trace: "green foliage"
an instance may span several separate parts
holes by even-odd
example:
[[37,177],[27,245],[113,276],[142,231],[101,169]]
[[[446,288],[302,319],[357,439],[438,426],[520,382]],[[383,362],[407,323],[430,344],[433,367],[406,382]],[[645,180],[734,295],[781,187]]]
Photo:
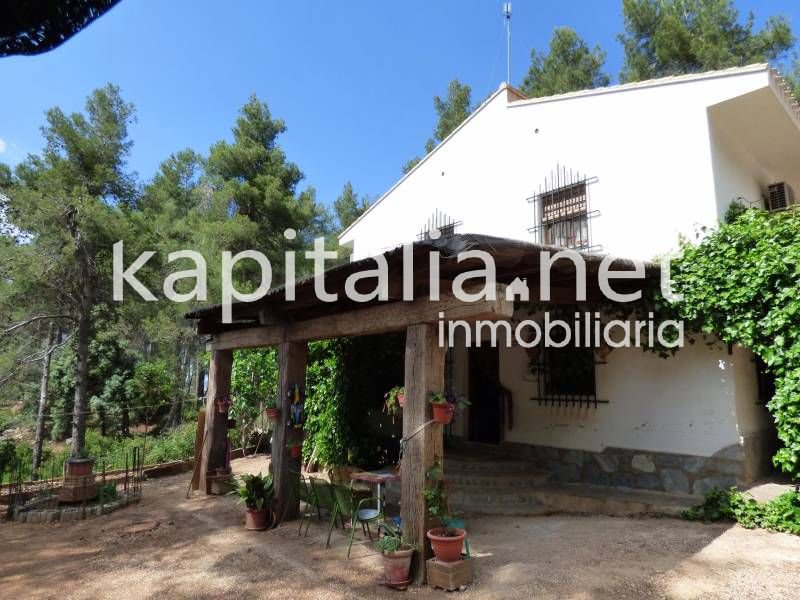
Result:
[[567,27],[559,27],[554,30],[548,53],[539,53],[534,48],[531,52],[531,64],[520,89],[529,97],[540,97],[605,86],[609,85],[610,79],[602,70],[606,54],[598,45],[591,50],[575,31]]
[[623,0],[624,33],[618,36],[625,53],[625,62],[621,76],[622,81],[639,81],[653,78],[719,69],[761,62],[776,61],[792,47],[794,40],[789,23],[784,17],[769,17],[761,31],[754,31],[755,16],[751,13],[741,22],[732,0]]
[[274,348],[265,348],[252,350],[243,350],[235,352],[231,381],[231,392],[232,402],[230,410],[230,416],[236,420],[242,435],[247,437],[257,424],[263,408],[275,406],[279,395],[278,384],[278,372],[277,353]]
[[800,296],[797,291],[800,274],[800,211],[792,209],[771,214],[750,208],[732,222],[722,225],[696,245],[685,245],[681,256],[673,265],[672,277],[676,288],[685,297],[675,306],[691,328],[718,336],[723,342],[735,344],[748,348],[761,358],[775,377],[776,393],[767,405],[775,421],[778,436],[782,444],[774,458],[775,464],[794,477],[800,476]]
[[153,423],[156,415],[160,412],[166,412],[174,386],[172,375],[165,361],[160,360],[139,363],[136,367],[132,378],[128,383],[128,395],[133,401],[133,406],[138,417],[146,423]]
[[367,198],[361,197],[354,192],[352,184],[348,181],[344,186],[342,192],[333,203],[334,210],[338,223],[339,232],[345,229],[355,221],[360,215],[364,213],[369,206],[369,202]]
[[800,493],[791,490],[766,503],[760,503],[747,494],[742,493],[736,487],[725,490],[715,488],[707,493],[702,503],[682,513],[683,518],[690,520],[702,520],[707,522],[734,521],[749,529],[757,527],[800,535]]
[[329,340],[310,344],[305,405],[306,415],[304,453],[307,457],[315,448],[317,460],[323,465],[332,466],[353,464],[370,467],[396,460],[396,436],[400,433],[388,422],[383,424],[386,435],[377,435],[366,425],[368,421],[376,421],[382,414],[381,408],[385,391],[392,383],[403,379],[403,336],[394,334],[346,339]]
[[[434,106],[438,118],[436,126],[432,137],[428,139],[425,145],[425,152],[429,153],[462,123],[472,113],[471,96],[471,88],[455,79],[448,83],[447,97],[434,96]],[[410,171],[421,159],[415,158],[406,163],[403,167],[403,173]]]
[[105,483],[98,486],[98,503],[103,504],[113,501],[117,498],[117,489],[115,483]]
[[405,394],[405,388],[401,386],[393,386],[384,396],[384,411],[388,414],[394,417],[401,412],[402,408],[401,408],[398,396]]
[[387,524],[382,524],[380,527],[383,533],[375,544],[375,548],[382,553],[394,553],[403,550],[417,550],[417,546],[407,541],[402,535],[401,529]]
[[274,496],[274,487],[272,475],[268,474],[265,476],[260,473],[258,474],[247,474],[241,475],[235,492],[239,497],[239,503],[244,503],[247,508],[259,510],[270,507]]

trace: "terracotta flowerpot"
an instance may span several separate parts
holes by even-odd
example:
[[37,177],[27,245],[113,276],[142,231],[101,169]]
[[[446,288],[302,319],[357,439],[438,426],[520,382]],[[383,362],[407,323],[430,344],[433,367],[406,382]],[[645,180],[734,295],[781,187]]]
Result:
[[405,587],[409,584],[410,578],[410,568],[414,550],[408,549],[390,553],[385,552],[382,554],[384,570],[384,584],[391,587]]
[[448,403],[444,403],[440,404],[432,404],[433,422],[446,425],[451,423],[454,415],[454,406]]
[[403,393],[399,393],[398,392],[397,397],[398,404],[401,408],[404,407],[405,401],[405,394]]
[[92,472],[94,463],[94,459],[88,458],[70,458],[67,462],[67,475],[73,477],[90,475]]
[[267,408],[265,412],[269,420],[273,422],[277,422],[279,415],[279,410],[280,409],[272,407],[274,408]]
[[436,559],[442,562],[454,562],[461,559],[461,552],[466,533],[464,529],[450,528],[449,531],[457,534],[453,536],[445,536],[446,528],[435,528],[427,531],[427,536],[431,543],[431,546]]
[[267,515],[268,511],[266,508],[260,509],[256,509],[246,508],[245,513],[245,530],[264,530],[267,526]]
[[301,454],[302,446],[298,445],[294,446],[289,446],[290,452],[290,456],[293,458],[297,458],[301,456]]

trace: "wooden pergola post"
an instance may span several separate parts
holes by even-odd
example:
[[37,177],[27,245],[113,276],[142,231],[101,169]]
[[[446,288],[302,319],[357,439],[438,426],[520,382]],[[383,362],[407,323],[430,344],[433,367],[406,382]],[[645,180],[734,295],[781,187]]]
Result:
[[425,582],[425,561],[432,555],[426,536],[429,523],[426,504],[422,493],[426,485],[426,474],[437,459],[441,464],[443,455],[443,436],[442,425],[432,424],[420,429],[431,417],[431,409],[427,399],[429,392],[444,392],[444,363],[445,349],[439,346],[436,326],[431,324],[410,325],[406,331],[405,368],[405,404],[403,412],[403,438],[406,439],[401,468],[401,512],[403,535],[412,543],[418,545],[417,562],[414,567],[414,580],[418,585]]
[[299,513],[299,499],[293,490],[290,471],[300,472],[302,458],[291,458],[287,443],[289,436],[300,434],[290,430],[290,415],[292,399],[291,390],[296,383],[304,394],[308,353],[307,342],[284,342],[279,345],[279,387],[280,397],[278,401],[279,416],[272,435],[271,465],[276,498],[277,517],[286,520],[295,519]]
[[207,474],[213,474],[219,469],[223,469],[227,466],[228,434],[227,420],[228,412],[220,413],[217,409],[215,400],[224,399],[229,399],[233,354],[232,350],[216,350],[212,350],[209,368],[209,377],[206,404],[205,430],[199,475],[200,488],[207,493],[211,492],[208,485]]

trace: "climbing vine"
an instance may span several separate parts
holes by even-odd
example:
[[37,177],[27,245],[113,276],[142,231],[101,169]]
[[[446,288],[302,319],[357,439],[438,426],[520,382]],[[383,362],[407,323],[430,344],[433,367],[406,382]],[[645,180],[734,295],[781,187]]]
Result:
[[768,404],[782,446],[773,459],[775,465],[795,477],[800,476],[800,210],[789,210],[770,214],[756,208],[731,213],[729,221],[710,233],[696,244],[685,244],[679,259],[673,263],[672,276],[676,290],[685,296],[675,307],[691,328],[718,336],[722,341],[747,348],[762,359],[776,379],[776,393]]

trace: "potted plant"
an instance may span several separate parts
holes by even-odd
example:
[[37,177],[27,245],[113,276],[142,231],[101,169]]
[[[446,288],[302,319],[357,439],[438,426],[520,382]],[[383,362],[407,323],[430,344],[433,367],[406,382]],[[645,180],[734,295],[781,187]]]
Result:
[[271,506],[274,495],[274,486],[271,474],[264,476],[260,473],[242,475],[234,492],[238,494],[240,503],[244,503],[246,507],[245,514],[245,530],[264,530],[270,524]]
[[423,491],[427,506],[429,515],[440,520],[442,525],[428,530],[426,534],[429,540],[436,559],[442,562],[453,562],[461,560],[461,552],[466,534],[465,530],[448,526],[450,515],[447,499],[446,484],[443,480],[437,480],[432,486]]
[[416,548],[404,539],[399,528],[387,526],[382,527],[384,532],[375,545],[382,555],[384,570],[384,584],[390,587],[404,589],[410,582],[410,571],[413,554]]
[[440,424],[446,425],[451,423],[456,410],[464,408],[470,404],[466,398],[457,395],[453,392],[448,392],[445,396],[437,392],[430,392],[428,399],[429,403],[432,405],[433,421]]
[[265,401],[265,410],[267,417],[271,422],[276,423],[278,419],[279,415],[279,410],[277,406],[276,398],[272,397],[268,397]]
[[388,391],[384,396],[385,400],[384,407],[384,411],[393,417],[400,412],[404,405],[405,395],[404,387],[399,386],[395,386]]

